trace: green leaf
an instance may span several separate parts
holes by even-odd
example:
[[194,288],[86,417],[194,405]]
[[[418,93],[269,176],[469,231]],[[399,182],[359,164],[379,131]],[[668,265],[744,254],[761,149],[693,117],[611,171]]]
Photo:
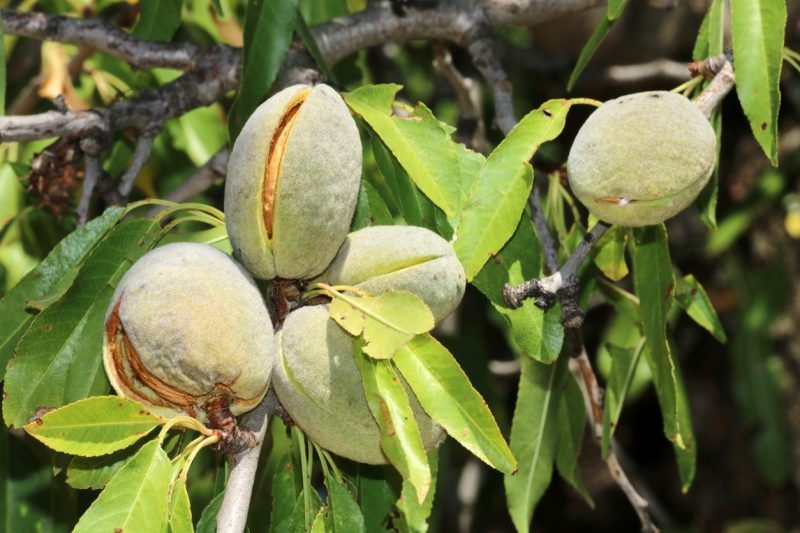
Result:
[[216,533],[217,529],[216,524],[216,518],[222,504],[225,492],[221,492],[214,497],[203,510],[196,526],[196,533]]
[[710,121],[715,131],[717,141],[716,150],[716,161],[713,173],[709,181],[695,201],[702,221],[711,231],[716,231],[717,227],[717,223],[716,212],[718,200],[719,178],[719,159],[722,142],[722,117],[721,110],[717,109],[712,114]]
[[346,102],[354,112],[361,116],[380,137],[422,192],[449,216],[455,216],[463,200],[459,180],[460,175],[455,145],[448,132],[425,105],[420,103],[414,108],[405,109],[407,116],[396,116],[393,111],[394,98],[401,86],[393,84],[363,86],[352,92],[343,95]]
[[5,115],[6,82],[6,65],[4,39],[5,33],[3,27],[2,13],[0,16],[0,116]]
[[417,423],[413,415],[407,394],[392,366],[390,361],[373,359],[362,353],[363,341],[359,338],[354,343],[354,357],[361,374],[368,405],[380,429],[381,437],[381,448],[386,456],[405,479],[409,480],[414,487],[419,502],[423,501],[431,488],[432,478],[427,458],[424,451],[421,437]]
[[132,263],[151,248],[159,234],[159,224],[149,220],[134,220],[120,223],[92,251],[70,289],[60,300],[38,315],[16,349],[16,356],[9,364],[6,376],[3,414],[7,425],[21,426],[27,423],[29,418],[42,410],[55,408],[107,390],[101,355],[105,314],[116,284]]
[[522,118],[503,141],[495,149],[486,160],[465,202],[454,248],[465,270],[468,282],[472,280],[491,256],[497,253],[514,233],[529,196],[533,179],[532,169],[528,163],[540,145],[559,136],[563,129],[568,111],[573,104],[570,100],[558,99],[548,101]]
[[73,457],[67,467],[66,480],[71,487],[79,489],[102,489],[113,476],[138,450],[138,446],[134,446],[106,455],[95,457]]
[[614,21],[610,20],[605,16],[600,21],[587,42],[584,46],[579,56],[575,66],[570,76],[567,86],[567,92],[572,91],[577,80],[609,32]]
[[75,528],[74,533],[90,533],[100,531],[135,531],[139,533],[160,533],[162,525],[167,516],[168,493],[173,469],[169,458],[159,445],[156,439],[143,446],[131,460],[114,475],[100,495],[81,518]]
[[179,478],[176,481],[172,491],[168,512],[168,517],[169,531],[172,533],[193,533],[194,529],[192,521],[191,506],[186,484],[187,483]]
[[608,5],[607,3],[606,17],[608,20],[613,21],[619,18],[622,14],[629,0],[609,0]]
[[354,463],[356,471],[355,475],[347,476],[357,488],[358,504],[363,516],[367,533],[385,533],[387,517],[392,509],[398,496],[397,491],[391,487],[389,480],[397,473],[389,468],[391,467],[367,465]]
[[626,397],[633,379],[645,344],[640,342],[636,348],[623,348],[607,342],[606,347],[611,357],[611,366],[605,392],[604,403],[603,433],[601,439],[601,454],[603,458],[607,457],[612,439],[618,423]]
[[[397,509],[399,510],[401,515],[398,519],[400,523],[399,531],[415,533],[424,533],[428,531],[428,520],[432,510],[435,493],[435,483],[433,484],[424,501],[420,503],[415,497],[414,487],[407,480],[403,480],[401,494],[396,504]],[[428,459],[431,469],[432,478],[435,480],[438,474],[438,450],[432,450],[428,455]]]
[[143,40],[169,42],[180,24],[181,20],[182,0],[139,0],[140,17],[132,32],[135,37]]
[[510,327],[513,343],[520,354],[548,364],[555,360],[560,352],[564,334],[564,330],[559,321],[560,309],[555,307],[546,313],[536,307],[532,299],[525,300],[519,309],[508,309],[503,296],[503,286],[507,283],[514,285],[541,275],[541,247],[528,217],[522,217],[516,231],[500,252],[489,260],[472,282],[490,301],[497,312],[503,317]]
[[357,533],[366,531],[365,527],[364,518],[358,506],[350,493],[345,486],[329,476],[326,480],[326,486],[328,489],[328,499],[330,510],[332,527],[332,531],[336,533]]
[[298,480],[295,467],[292,461],[292,457],[291,452],[286,452],[282,458],[276,474],[272,482],[272,507],[270,523],[270,531],[275,533],[279,532],[278,526],[291,519],[294,505],[302,489],[302,485],[298,483]]
[[266,0],[248,0],[245,20],[242,71],[238,93],[231,109],[228,123],[229,141],[232,146],[246,120],[266,97],[276,78],[288,51],[292,35],[297,22],[299,0],[288,0],[277,2]]
[[393,225],[393,219],[389,210],[376,188],[366,179],[362,179],[361,186],[354,216],[350,228],[351,232],[366,227],[376,225]]
[[[675,284],[667,241],[666,229],[663,224],[635,230],[633,247],[634,284],[640,303],[642,329],[647,340],[644,353],[651,371],[662,414],[665,435],[673,443],[680,462],[683,458],[691,463],[691,459],[696,453],[691,425],[685,403],[685,398],[681,398],[681,380],[677,364],[666,336],[667,316],[674,296]],[[682,478],[685,491],[691,480]],[[685,465],[681,472],[689,472]]]
[[434,326],[434,319],[430,310],[419,297],[409,292],[389,290],[377,296],[360,296],[344,293],[337,293],[330,304],[330,316],[344,329],[353,336],[363,335],[365,343],[363,350],[365,354],[378,359],[390,359],[398,349],[416,335],[430,331]]
[[756,139],[773,165],[778,166],[778,114],[780,103],[780,91],[779,87],[786,20],[786,6],[784,0],[731,0],[731,33],[735,63],[737,95]]
[[628,275],[628,267],[625,260],[625,249],[628,233],[627,228],[620,226],[612,226],[600,239],[597,243],[593,251],[593,260],[596,265],[604,275],[613,281],[618,281]]
[[550,484],[558,439],[557,426],[561,390],[566,375],[567,357],[562,357],[555,364],[545,365],[527,358],[521,358],[521,373],[518,396],[513,418],[510,442],[512,451],[519,462],[519,471],[514,475],[506,475],[504,481],[508,508],[513,524],[519,533],[525,533],[529,531],[533,513],[545,490]]
[[577,381],[571,376],[567,376],[565,384],[560,399],[558,413],[558,441],[555,461],[558,472],[583,498],[590,507],[594,508],[594,503],[583,482],[578,466],[586,423],[586,414],[583,395]]
[[710,300],[705,290],[693,275],[688,275],[678,280],[678,290],[676,294],[676,299],[678,303],[694,321],[708,331],[720,342],[725,343],[727,339],[724,329]]
[[298,10],[296,30],[306,48],[325,77],[338,86],[338,83],[334,74],[321,52],[315,39],[305,19],[302,14],[302,10]]
[[65,278],[74,279],[76,271],[93,248],[121,218],[124,213],[124,207],[111,207],[104,212],[102,216],[95,218],[83,227],[70,234],[60,241],[40,264],[26,276],[0,300],[0,372],[4,372],[6,366],[18,341],[36,316],[26,311],[28,302],[45,298]]
[[159,417],[152,414],[139,402],[118,396],[102,396],[84,399],[49,412],[24,426],[25,430],[35,438],[54,450],[67,454],[91,457],[108,454],[130,446],[164,421]]
[[692,57],[694,61],[699,61],[723,52],[724,42],[724,29],[725,17],[724,0],[713,0],[702,22],[693,50]]
[[447,349],[430,335],[419,335],[398,351],[393,360],[427,414],[445,429],[447,433],[480,459],[499,471],[509,474],[516,470],[517,464],[514,456],[505,441],[485,401],[474,388],[464,372]]

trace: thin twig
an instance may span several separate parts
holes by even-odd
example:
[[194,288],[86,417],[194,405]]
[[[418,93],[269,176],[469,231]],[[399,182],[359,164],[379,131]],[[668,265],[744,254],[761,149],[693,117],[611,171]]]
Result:
[[83,227],[87,221],[92,194],[102,172],[100,161],[98,156],[94,155],[85,155],[85,167],[83,187],[80,200],[76,210],[77,220],[77,227]]
[[554,273],[559,269],[558,258],[557,245],[553,237],[546,220],[541,202],[539,187],[535,184],[532,193],[529,198],[529,204],[535,229],[543,250],[545,259],[545,273],[550,274]]
[[[517,285],[506,284],[503,290],[504,298],[507,305],[513,309],[520,307],[525,299],[533,297],[535,305],[541,309],[546,310],[555,304],[557,296],[561,295],[562,303],[562,322],[566,327],[577,328],[583,323],[583,312],[577,302],[579,287],[578,273],[583,262],[596,242],[607,230],[609,226],[600,220],[589,232],[585,234],[578,246],[562,267],[554,273],[544,277],[528,280]],[[534,215],[541,212],[540,208],[534,210]],[[544,233],[537,225],[537,230],[540,234]]]
[[[603,428],[603,393],[590,362],[578,329],[568,328],[567,333],[567,341],[571,350],[571,357],[569,363],[569,368],[579,385],[583,395],[588,421],[594,438],[598,443],[602,440]],[[612,441],[608,454],[605,460],[609,472],[612,478],[624,493],[640,520],[643,532],[657,532],[658,529],[653,522],[650,514],[648,501],[637,492],[618,460],[616,453],[617,444]]]
[[478,26],[465,37],[466,45],[474,64],[492,89],[495,112],[495,123],[506,136],[516,124],[516,119],[513,108],[512,85],[499,60],[495,41],[488,28],[484,26]]
[[[228,148],[223,148],[172,191],[165,196],[164,199],[178,203],[185,202],[198,195],[204,192],[213,185],[216,180],[225,176],[229,153]],[[147,212],[147,217],[151,217],[164,209],[164,206],[155,206]]]
[[153,133],[144,135],[138,139],[131,161],[126,171],[121,178],[118,190],[120,197],[122,203],[126,203],[133,186],[142,168],[149,159],[154,139]]
[[725,61],[724,65],[714,77],[712,81],[694,102],[707,118],[710,118],[713,112],[735,85],[735,77],[733,67],[730,61]]
[[268,393],[259,405],[253,410],[243,416],[239,424],[239,428],[253,432],[255,439],[255,446],[234,456],[229,456],[230,472],[222,503],[216,518],[217,533],[240,533],[245,530],[259,458],[269,422],[274,412],[277,400],[271,388]]

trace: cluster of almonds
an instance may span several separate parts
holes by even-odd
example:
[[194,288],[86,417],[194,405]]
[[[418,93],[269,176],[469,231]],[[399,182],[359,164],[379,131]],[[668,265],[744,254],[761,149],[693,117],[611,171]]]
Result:
[[[413,292],[429,306],[437,322],[455,310],[465,291],[465,274],[448,241],[423,228],[399,226],[369,227],[347,235],[360,188],[362,150],[358,130],[342,99],[331,87],[294,85],[278,93],[261,105],[248,120],[236,141],[230,157],[225,194],[226,225],[238,262],[212,246],[189,243],[166,244],[139,259],[120,281],[106,315],[103,364],[116,392],[144,403],[165,416],[187,414],[223,432],[235,430],[235,416],[254,408],[263,399],[271,382],[282,405],[296,424],[323,448],[356,461],[374,464],[387,462],[380,448],[380,431],[368,407],[353,353],[353,338],[330,319],[326,299],[313,299],[314,305],[303,305],[297,297],[310,282],[346,285],[377,294],[390,289]],[[444,432],[426,415],[406,386],[426,448],[438,445]],[[271,314],[251,276],[272,282]]]

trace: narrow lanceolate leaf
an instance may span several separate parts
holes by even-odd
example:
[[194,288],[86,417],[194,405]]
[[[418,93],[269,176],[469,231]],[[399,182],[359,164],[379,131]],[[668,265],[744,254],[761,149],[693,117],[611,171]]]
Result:
[[228,122],[229,140],[232,145],[248,117],[267,96],[287,53],[298,17],[298,0],[288,0],[277,2],[266,0],[248,0],[245,22],[242,73],[238,92],[230,113]]
[[133,35],[144,40],[166,42],[170,40],[180,24],[181,18],[182,0],[140,0],[140,17],[133,31]]
[[594,508],[594,503],[583,482],[578,466],[586,423],[586,412],[583,396],[577,381],[571,376],[567,376],[560,399],[558,414],[558,440],[556,456],[556,466],[559,473],[583,498],[590,507]]
[[611,357],[611,367],[604,397],[604,406],[603,431],[601,441],[601,454],[603,458],[607,457],[610,450],[610,443],[619,421],[626,396],[632,381],[644,347],[644,342],[635,347],[626,348],[610,344],[606,345]]
[[[400,523],[399,531],[414,533],[424,533],[428,531],[428,520],[432,510],[435,493],[435,484],[434,482],[431,489],[423,502],[418,502],[415,496],[413,487],[407,480],[403,480],[401,494],[396,504],[397,509],[400,511],[399,523]],[[432,476],[434,480],[437,478],[438,470],[438,450],[433,450],[428,454],[428,458],[431,468]]]
[[637,229],[634,233],[633,254],[634,284],[640,303],[641,322],[646,341],[644,353],[651,371],[662,414],[665,434],[674,445],[680,461],[682,452],[689,459],[695,456],[694,439],[685,402],[681,400],[681,392],[679,371],[666,335],[667,315],[674,297],[675,285],[664,224]]
[[106,487],[81,518],[75,528],[73,533],[89,533],[101,531],[128,531],[140,533],[160,533],[164,521],[167,516],[168,494],[173,469],[169,458],[159,445],[157,441],[153,440],[142,447],[139,451],[110,481]]
[[628,232],[627,228],[620,226],[613,226],[602,236],[595,247],[596,252],[593,255],[593,260],[596,265],[604,275],[613,281],[618,281],[628,275],[628,267],[625,260],[625,248]]
[[130,446],[164,421],[159,417],[152,414],[140,403],[126,398],[115,396],[102,396],[84,399],[49,412],[24,426],[25,431],[52,449],[66,454],[90,457],[107,454]]
[[326,479],[326,485],[328,489],[328,499],[330,514],[331,530],[335,533],[361,533],[366,531],[365,527],[364,518],[357,504],[344,484],[341,483],[330,477]]
[[341,293],[336,294],[330,305],[330,315],[341,327],[354,336],[363,335],[364,344],[363,351],[371,357],[378,359],[390,359],[398,349],[416,335],[432,330],[435,323],[431,311],[419,297],[407,291],[388,291],[378,296],[359,296]]
[[512,451],[519,462],[519,471],[514,475],[506,475],[504,481],[509,512],[515,527],[519,533],[528,533],[535,508],[551,481],[553,466],[558,439],[557,422],[560,395],[566,373],[566,358],[561,358],[555,364],[545,365],[526,358],[522,358],[519,390],[513,418],[510,443]]
[[678,303],[695,322],[707,330],[719,341],[724,343],[727,339],[724,329],[710,300],[704,288],[696,279],[693,275],[688,275],[678,280],[678,289],[676,295],[676,299]]
[[169,533],[193,533],[194,529],[192,521],[191,507],[186,485],[185,481],[177,479],[171,492],[168,513]]
[[779,85],[787,14],[785,0],[731,0],[731,33],[735,63],[737,95],[756,139],[773,165],[778,166],[778,113],[780,102],[780,94]]
[[394,84],[367,85],[343,96],[349,107],[366,121],[391,151],[421,191],[450,217],[455,216],[463,199],[459,179],[459,165],[455,145],[448,132],[426,106],[420,103],[417,107],[404,109],[402,117],[393,113],[394,98],[401,86]]
[[0,13],[0,116],[5,115],[5,105],[6,83],[6,63],[5,58],[4,35],[4,30],[3,25],[2,16]]
[[486,403],[469,381],[466,375],[448,350],[430,335],[418,336],[397,352],[393,361],[411,387],[420,404],[428,415],[444,428],[447,433],[480,459],[495,468],[507,474],[514,472],[518,466],[514,456],[505,441]]
[[68,278],[70,286],[77,270],[93,248],[119,220],[124,213],[124,208],[113,207],[106,210],[103,215],[91,221],[85,226],[68,235],[57,244],[44,260],[0,300],[0,374],[4,373],[5,368],[20,337],[24,334],[36,315],[26,310],[28,302],[40,300],[49,294],[64,278]]
[[513,285],[538,277],[542,274],[541,261],[541,247],[528,217],[522,217],[516,231],[500,252],[489,260],[472,282],[490,301],[495,309],[509,324],[514,346],[521,356],[531,357],[539,361],[547,363],[554,361],[560,352],[564,331],[558,319],[560,312],[556,307],[546,312],[536,307],[532,299],[525,300],[519,309],[510,309],[504,301],[503,288],[506,283]]
[[363,342],[358,338],[354,343],[354,356],[362,377],[365,394],[371,411],[381,431],[381,448],[391,463],[415,488],[418,501],[422,503],[431,487],[432,479],[430,468],[423,446],[418,425],[413,415],[407,394],[392,366],[390,361],[371,359],[362,352]]
[[94,248],[71,287],[60,300],[38,315],[17,347],[15,357],[9,364],[6,375],[3,413],[6,425],[23,426],[34,415],[84,398],[92,394],[102,394],[108,387],[102,367],[102,344],[105,313],[116,284],[132,263],[152,247],[159,233],[159,224],[149,220],[134,220],[117,225],[107,237]]
[[465,202],[454,246],[459,259],[464,267],[468,282],[475,277],[488,259],[499,251],[515,231],[531,190],[533,175],[528,163],[541,144],[557,138],[563,130],[567,114],[572,104],[569,99],[548,100],[539,108],[526,114],[484,162]]
[[610,0],[607,5],[606,16],[599,23],[587,42],[584,46],[568,81],[567,90],[571,91],[580,75],[607,35],[612,25],[621,15],[629,0]]

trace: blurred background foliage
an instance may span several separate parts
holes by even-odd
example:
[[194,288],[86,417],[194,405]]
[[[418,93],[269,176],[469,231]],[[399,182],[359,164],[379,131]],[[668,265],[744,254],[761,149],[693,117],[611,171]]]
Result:
[[[683,371],[698,444],[697,477],[688,495],[682,494],[672,446],[662,437],[660,413],[646,365],[638,365],[616,435],[627,456],[622,460],[651,503],[654,516],[671,531],[781,531],[800,525],[800,131],[800,74],[784,67],[780,116],[780,165],[773,168],[756,143],[734,95],[724,101],[717,231],[710,232],[693,208],[668,222],[671,256],[680,274],[692,274],[705,287],[729,335],[722,344],[685,316],[675,314],[672,334]],[[632,1],[573,89],[572,94],[604,100],[630,92],[675,87],[690,77],[669,62],[689,63],[700,23],[709,1],[672,1]],[[62,147],[47,180],[31,178],[31,162],[52,140],[0,145],[0,292],[10,289],[76,226],[74,211],[81,188],[82,161],[69,159],[69,147]],[[119,58],[73,46],[4,36],[7,67],[6,114],[25,114],[53,109],[53,99],[62,94],[69,109],[87,109],[161,85],[179,74],[167,69],[136,71]],[[405,85],[399,97],[410,103],[424,101],[439,119],[458,128],[457,139],[470,142],[476,123],[461,116],[453,87],[434,65],[435,54],[448,50],[457,69],[479,89],[481,79],[464,50],[449,45],[414,41],[404,44],[388,43],[354,54],[333,67],[339,90],[351,90],[362,84],[393,82]],[[0,515],[18,531],[68,531],[94,495],[73,490],[64,481],[63,464],[30,439],[0,431]],[[502,31],[500,56],[513,84],[518,116],[548,99],[565,96],[567,81],[581,49],[605,11],[602,7],[526,29],[516,28]],[[518,376],[517,359],[503,320],[471,286],[459,313],[438,332],[486,399],[505,432],[510,424]],[[505,506],[502,478],[450,440],[442,448],[432,531],[506,531],[512,529]],[[227,143],[226,113],[232,104],[232,96],[168,122],[155,139],[153,151],[136,184],[131,199],[166,196]],[[610,477],[587,431],[580,466],[594,510],[557,475],[538,507],[534,522],[535,531],[637,531],[639,521]],[[184,0],[172,39],[242,46],[244,0]],[[102,16],[146,39],[168,39],[173,30],[140,18],[137,3],[112,0],[27,0],[10,2],[9,7],[80,16]],[[599,297],[591,298],[584,328],[585,342],[601,373],[607,372],[611,350],[635,343],[629,324]],[[221,491],[225,465],[216,455],[204,452],[191,472],[190,493],[196,517]],[[301,0],[301,10],[309,26],[362,9],[365,0]],[[570,115],[564,135],[541,149],[547,160],[564,162],[572,138],[591,109],[578,107]],[[124,173],[136,140],[122,137],[105,154],[102,167],[110,177]],[[787,47],[800,50],[800,1],[788,1]],[[503,137],[492,123],[492,100],[484,87],[482,115],[489,144],[494,146]],[[222,178],[193,200],[222,207]],[[377,166],[365,138],[368,181],[380,187]],[[286,446],[279,424],[272,424],[275,446]],[[255,503],[253,532],[264,519]],[[619,68],[658,61],[659,68]],[[275,464],[261,470],[265,480],[274,473]]]

